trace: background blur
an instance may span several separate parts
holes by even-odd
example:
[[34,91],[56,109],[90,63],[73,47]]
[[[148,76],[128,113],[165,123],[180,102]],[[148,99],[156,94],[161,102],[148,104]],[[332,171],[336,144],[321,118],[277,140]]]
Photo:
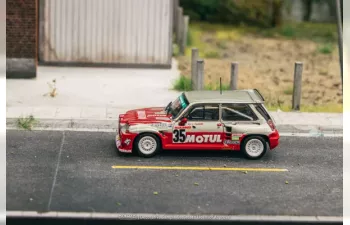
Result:
[[[337,30],[335,1],[331,0],[258,0],[254,1],[224,0],[220,1],[210,0],[205,1],[197,0],[181,0],[180,4],[184,10],[184,14],[188,14],[190,18],[186,55],[177,57],[179,61],[179,67],[186,78],[190,72],[190,61],[191,47],[198,47],[201,57],[205,59],[206,89],[217,89],[220,75],[228,85],[230,72],[230,62],[235,61],[239,62],[238,88],[258,88],[268,100],[268,105],[271,110],[279,109],[284,110],[290,110],[293,90],[294,61],[304,62],[302,85],[302,111],[342,112],[342,95]],[[179,83],[179,87],[184,86],[189,81],[185,78]]]
[[[290,111],[293,90],[294,62],[299,61],[304,63],[302,79],[302,111],[315,112],[342,112],[343,103],[339,59],[335,0],[255,0],[249,1],[235,0],[75,0],[8,0],[6,13],[7,57],[7,78],[36,78],[37,65],[62,66],[88,66],[142,68],[170,68],[174,57],[178,62],[178,67],[182,76],[174,82],[174,89],[181,91],[190,89],[191,57],[191,48],[199,48],[199,56],[204,59],[205,88],[211,90],[218,89],[219,78],[223,77],[223,89],[229,88],[230,64],[233,60],[239,63],[238,88],[258,88],[266,98],[269,110]],[[179,15],[190,17],[185,40],[185,46],[181,46],[179,39],[183,40],[179,31]]]

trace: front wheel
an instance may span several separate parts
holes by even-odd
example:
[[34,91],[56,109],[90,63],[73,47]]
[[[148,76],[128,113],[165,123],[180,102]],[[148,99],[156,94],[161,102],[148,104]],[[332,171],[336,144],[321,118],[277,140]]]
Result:
[[135,146],[139,156],[145,157],[146,158],[151,157],[155,155],[159,152],[161,146],[160,143],[159,139],[156,135],[152,134],[141,134],[137,139],[135,143]]
[[258,159],[264,156],[267,151],[268,146],[267,145],[266,141],[262,137],[258,136],[253,136],[246,138],[242,144],[241,148],[246,157],[250,159]]

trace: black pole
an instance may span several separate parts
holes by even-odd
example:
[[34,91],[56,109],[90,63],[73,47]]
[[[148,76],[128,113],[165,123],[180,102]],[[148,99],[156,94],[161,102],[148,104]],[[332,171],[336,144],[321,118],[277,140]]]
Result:
[[220,93],[222,96],[222,87],[221,76],[220,79]]

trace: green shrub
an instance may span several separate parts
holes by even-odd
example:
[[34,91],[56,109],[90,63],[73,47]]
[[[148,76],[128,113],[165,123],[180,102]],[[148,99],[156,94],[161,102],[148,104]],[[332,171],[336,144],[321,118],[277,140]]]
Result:
[[173,87],[175,90],[182,91],[188,91],[192,90],[192,86],[191,79],[185,76],[181,75],[174,83]]

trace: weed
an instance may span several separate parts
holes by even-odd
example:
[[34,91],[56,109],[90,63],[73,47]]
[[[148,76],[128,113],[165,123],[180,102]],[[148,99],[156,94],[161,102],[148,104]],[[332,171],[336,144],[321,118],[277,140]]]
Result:
[[318,52],[324,54],[330,54],[332,53],[334,48],[333,49],[333,45],[328,43],[329,44],[325,44],[321,46],[318,48]]
[[174,83],[173,87],[175,90],[182,91],[188,91],[192,90],[192,84],[191,79],[183,75],[181,75],[180,78],[177,79]]
[[56,80],[57,79],[53,79],[52,82],[53,83],[49,83],[48,81],[48,84],[50,91],[47,93],[43,95],[46,96],[48,95],[53,98],[54,97],[57,95]]
[[285,26],[284,28],[283,26],[280,32],[280,33],[282,36],[290,38],[295,36],[296,34],[295,28],[294,28],[291,26]]
[[33,126],[36,122],[35,118],[31,115],[28,117],[22,118],[18,118],[17,121],[17,127],[20,128],[27,130],[31,130]]

